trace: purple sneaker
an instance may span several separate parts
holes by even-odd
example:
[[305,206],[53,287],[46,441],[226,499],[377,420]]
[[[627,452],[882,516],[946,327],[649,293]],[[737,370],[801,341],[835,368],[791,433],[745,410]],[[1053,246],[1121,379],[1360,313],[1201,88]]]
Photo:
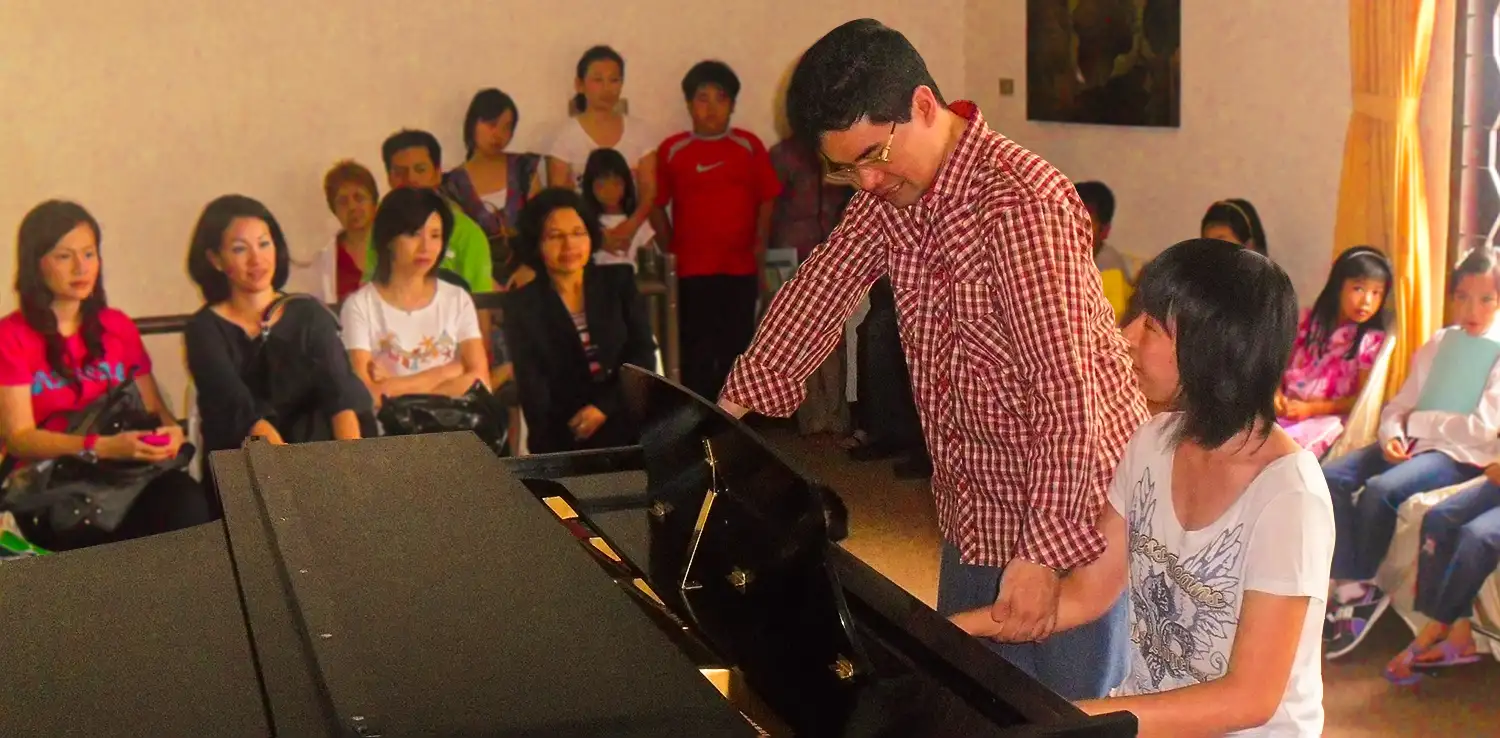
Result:
[[1390,604],[1390,597],[1377,587],[1371,584],[1366,590],[1364,596],[1357,600],[1340,604],[1332,615],[1332,636],[1324,641],[1326,659],[1331,661],[1340,658],[1354,650],[1365,637],[1377,619],[1386,611]]

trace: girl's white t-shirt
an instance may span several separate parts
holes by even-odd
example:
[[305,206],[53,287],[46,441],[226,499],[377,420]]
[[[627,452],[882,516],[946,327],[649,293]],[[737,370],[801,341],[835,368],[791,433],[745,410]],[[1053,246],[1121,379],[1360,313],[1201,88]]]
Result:
[[1181,414],[1164,412],[1143,425],[1130,440],[1110,490],[1109,503],[1127,520],[1130,615],[1130,670],[1117,695],[1158,693],[1214,680],[1227,674],[1245,590],[1275,595],[1310,598],[1288,684],[1276,713],[1266,725],[1234,735],[1317,738],[1323,731],[1321,629],[1334,545],[1334,522],[1330,495],[1316,458],[1305,450],[1275,460],[1262,471],[1222,517],[1202,530],[1186,531],[1181,526],[1172,501],[1173,429]]
[[[570,118],[561,125],[548,153],[555,159],[568,163],[574,178],[573,187],[580,187],[583,174],[590,154],[601,147],[586,132],[577,118]],[[661,140],[652,127],[633,117],[626,115],[624,121],[621,139],[612,148],[621,153],[630,166],[633,173],[637,171],[641,160],[655,151]],[[561,183],[549,183],[550,186],[568,186]]]
[[[593,255],[593,261],[597,264],[627,264],[635,271],[638,263],[637,259],[640,249],[648,245],[654,237],[654,231],[648,223],[643,223],[637,233],[625,255],[619,255],[601,248],[595,251]],[[628,215],[620,214],[602,214],[599,218],[602,230],[606,231],[628,219]]]
[[367,283],[348,297],[341,310],[342,336],[346,350],[369,350],[376,364],[392,376],[408,376],[459,360],[459,347],[464,341],[482,338],[473,300],[465,289],[438,279],[437,289],[431,302],[416,311],[406,311],[391,305],[382,298],[373,283]]

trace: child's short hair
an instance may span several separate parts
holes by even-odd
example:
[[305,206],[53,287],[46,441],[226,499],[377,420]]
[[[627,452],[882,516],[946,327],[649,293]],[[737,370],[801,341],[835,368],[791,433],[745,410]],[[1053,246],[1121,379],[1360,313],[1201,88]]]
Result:
[[1111,224],[1116,208],[1115,198],[1109,187],[1100,181],[1086,181],[1075,184],[1075,190],[1080,198],[1102,226]]
[[600,148],[594,150],[587,159],[581,183],[581,194],[584,201],[597,214],[604,214],[604,208],[595,195],[593,190],[596,180],[610,176],[618,177],[624,181],[624,191],[621,200],[621,209],[626,213],[634,213],[637,206],[637,195],[630,166],[623,154],[613,148]]
[[1260,432],[1267,435],[1276,421],[1274,398],[1291,355],[1298,325],[1298,305],[1293,284],[1284,271],[1261,254],[1223,241],[1199,238],[1179,243],[1162,252],[1142,269],[1132,300],[1132,314],[1152,317],[1175,337],[1180,386],[1175,409],[1182,411],[1177,437],[1215,449],[1237,434],[1260,424]]
[[696,63],[684,77],[681,84],[685,100],[691,102],[701,87],[708,85],[718,86],[730,98],[731,102],[736,101],[741,87],[740,79],[727,64],[713,59]]
[[1470,250],[1455,267],[1450,282],[1450,290],[1455,289],[1462,278],[1466,276],[1481,276],[1489,274],[1496,284],[1496,289],[1500,291],[1500,255],[1495,247],[1488,245],[1483,245]]
[[415,235],[423,228],[432,214],[437,213],[442,224],[444,249],[428,275],[438,272],[452,235],[454,216],[446,201],[433,190],[422,188],[398,188],[388,194],[379,204],[372,227],[372,242],[377,260],[371,281],[384,285],[390,281],[394,259],[393,244],[396,238],[403,235]]

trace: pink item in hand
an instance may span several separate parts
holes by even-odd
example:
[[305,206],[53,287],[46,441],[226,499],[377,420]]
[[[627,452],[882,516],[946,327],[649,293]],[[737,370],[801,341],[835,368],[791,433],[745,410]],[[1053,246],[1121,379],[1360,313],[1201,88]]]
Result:
[[171,440],[169,436],[164,434],[148,434],[140,437],[141,441],[149,445],[160,447],[164,447],[169,445]]

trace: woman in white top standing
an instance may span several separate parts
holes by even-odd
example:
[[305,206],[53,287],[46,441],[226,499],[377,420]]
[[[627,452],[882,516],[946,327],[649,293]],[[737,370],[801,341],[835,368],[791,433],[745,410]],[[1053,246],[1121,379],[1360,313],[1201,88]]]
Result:
[[549,186],[578,187],[589,156],[596,148],[611,148],[620,152],[632,166],[638,198],[637,208],[628,218],[605,231],[605,247],[624,252],[647,221],[655,198],[656,174],[655,150],[661,138],[638,118],[625,115],[617,110],[623,84],[624,59],[609,46],[595,46],[584,53],[577,65],[572,117],[564,122],[553,142],[548,165]]
[[1038,632],[1023,632],[1006,613],[986,607],[953,617],[968,632],[1012,643],[1037,640],[1101,617],[1129,587],[1131,634],[1128,677],[1110,698],[1078,703],[1089,714],[1128,710],[1138,717],[1140,736],[1263,736],[1317,738],[1324,724],[1320,654],[1323,608],[1334,545],[1333,507],[1317,460],[1277,424],[1273,400],[1295,339],[1299,311],[1292,285],[1284,271],[1256,252],[1214,239],[1197,239],[1172,246],[1144,268],[1139,280],[1125,331],[1145,398],[1171,408],[1143,424],[1128,443],[1097,524],[1106,546],[1100,558],[1064,577],[1054,623]]
[[452,212],[440,195],[429,189],[401,188],[387,195],[378,208],[372,230],[377,262],[372,279],[347,299],[342,308],[342,337],[356,375],[366,384],[378,407],[385,398],[413,394],[463,395],[477,381],[488,386],[487,359],[474,302],[466,290],[437,277],[452,222]]

